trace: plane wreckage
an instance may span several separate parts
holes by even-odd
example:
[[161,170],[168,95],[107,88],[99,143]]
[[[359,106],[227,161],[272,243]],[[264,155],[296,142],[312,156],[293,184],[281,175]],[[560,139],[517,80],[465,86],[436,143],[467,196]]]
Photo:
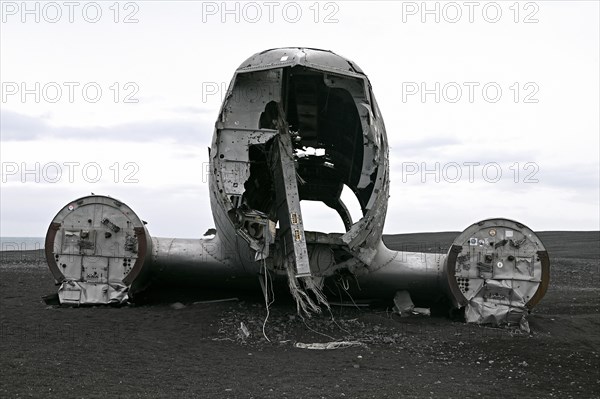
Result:
[[[525,225],[506,219],[489,219],[473,224],[457,237],[446,254],[393,251],[385,247],[382,236],[388,203],[389,181],[388,144],[384,122],[367,77],[355,63],[329,51],[306,48],[282,48],[263,51],[245,60],[235,72],[217,119],[210,152],[210,197],[215,226],[213,233],[198,239],[152,238],[144,222],[124,203],[108,196],[89,195],[69,203],[52,219],[45,241],[46,260],[58,286],[60,304],[76,305],[121,303],[134,298],[154,281],[187,281],[202,287],[236,287],[260,281],[267,296],[269,282],[286,282],[300,313],[318,312],[334,296],[393,298],[398,293],[407,293],[415,299],[432,303],[444,298],[455,308],[464,309],[467,322],[503,324],[518,323],[545,294],[549,280],[549,257],[540,239]],[[346,231],[328,234],[304,229],[301,201],[320,201],[337,211]],[[363,216],[354,221],[340,196],[345,185],[355,194]]]

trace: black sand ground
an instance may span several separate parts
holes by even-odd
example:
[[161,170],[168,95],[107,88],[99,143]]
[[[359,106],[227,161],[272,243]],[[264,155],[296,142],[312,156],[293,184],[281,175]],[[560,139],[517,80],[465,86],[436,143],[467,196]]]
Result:
[[[540,234],[551,255],[551,284],[546,296],[530,316],[531,335],[512,330],[465,324],[442,317],[399,318],[384,308],[333,308],[331,313],[304,322],[295,315],[295,307],[284,301],[273,306],[265,331],[271,342],[267,342],[261,332],[266,309],[258,298],[244,298],[240,301],[195,305],[190,299],[182,309],[174,309],[170,303],[127,307],[60,308],[46,305],[40,297],[57,291],[40,251],[0,253],[0,397],[99,397],[348,398],[354,397],[389,398],[409,397],[600,398],[600,232],[548,232]],[[407,250],[437,251],[447,248],[457,232],[388,236],[385,240],[390,247]],[[294,342],[325,342],[338,340],[361,341],[365,346],[325,351],[294,348]],[[242,321],[249,330],[251,336],[242,339],[239,328]]]

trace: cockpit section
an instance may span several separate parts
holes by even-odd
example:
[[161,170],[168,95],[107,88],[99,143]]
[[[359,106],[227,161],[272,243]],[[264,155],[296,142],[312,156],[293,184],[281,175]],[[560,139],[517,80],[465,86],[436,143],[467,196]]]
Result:
[[[362,246],[374,247],[375,243],[369,243],[364,232],[372,228],[379,237],[383,227],[387,197],[387,152],[384,127],[366,76],[353,72],[343,73],[299,65],[236,72],[220,113],[210,157],[214,174],[213,191],[218,203],[226,212],[238,235],[244,238],[254,252],[254,261],[265,260],[275,265],[290,255],[296,259],[296,275],[324,274],[321,265],[308,262],[317,245],[327,245],[328,273],[338,268],[368,264],[368,253]],[[304,232],[300,201],[319,201],[336,211],[343,223],[346,231],[337,233]],[[356,195],[363,217],[355,221],[340,197],[345,185]],[[356,253],[364,256],[355,259]]]

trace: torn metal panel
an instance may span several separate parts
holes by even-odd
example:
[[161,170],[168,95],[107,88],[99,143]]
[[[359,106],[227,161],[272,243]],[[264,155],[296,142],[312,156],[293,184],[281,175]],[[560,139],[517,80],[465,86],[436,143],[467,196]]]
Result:
[[276,136],[276,131],[266,131],[234,129],[224,129],[220,132],[219,141],[218,164],[220,167],[216,169],[215,176],[220,180],[225,195],[231,200],[231,195],[240,196],[245,192],[245,184],[250,175],[250,161],[249,152],[250,146],[264,144]]
[[[272,70],[243,73],[237,73],[234,77],[233,81],[228,90],[226,98],[223,104],[219,118],[218,129],[256,129],[259,127],[260,117],[265,109],[265,105],[271,101],[277,103],[281,102],[281,93],[282,77],[283,71],[280,69],[270,69]],[[218,131],[214,138],[218,138],[219,134]]]
[[62,283],[59,288],[58,293],[60,304],[78,306],[83,305],[125,304],[128,300],[128,286],[122,283],[115,282],[103,284],[68,280]]
[[407,316],[411,313],[415,306],[411,299],[409,291],[398,291],[394,298],[394,312],[398,313],[401,316]]
[[291,140],[287,127],[283,125],[274,147],[272,163],[276,196],[276,208],[280,227],[279,231],[283,246],[284,256],[294,265],[296,277],[303,277],[311,275],[308,253],[304,231],[300,200]]
[[374,261],[380,244],[383,231],[388,202],[389,182],[387,174],[388,167],[387,150],[386,155],[382,160],[382,172],[385,172],[384,176],[377,177],[377,187],[374,191],[374,202],[371,208],[366,212],[364,217],[357,223],[355,223],[349,231],[342,236],[342,240],[348,245],[350,252],[364,263],[370,269],[377,268],[378,263]]
[[488,280],[481,286],[476,294],[471,297],[468,304],[465,309],[465,318],[467,322],[486,323],[491,323],[497,325],[507,323],[514,323],[520,319],[527,311],[526,302],[522,296],[522,292],[534,292],[537,288],[537,284],[531,284],[523,290],[513,288],[514,281],[509,279],[502,280]]
[[465,309],[465,321],[470,323],[485,324],[491,324],[496,326],[509,324],[514,325],[519,324],[524,317],[528,314],[526,307],[517,307],[507,304],[485,301],[477,298],[470,301],[469,305]]

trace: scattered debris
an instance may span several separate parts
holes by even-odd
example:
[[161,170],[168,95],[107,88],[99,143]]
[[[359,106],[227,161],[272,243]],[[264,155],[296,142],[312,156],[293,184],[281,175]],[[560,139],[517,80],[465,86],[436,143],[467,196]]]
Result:
[[415,307],[411,299],[409,291],[398,291],[394,298],[394,305],[393,311],[403,317],[414,315],[430,316],[432,311],[428,308]]
[[240,322],[240,326],[239,333],[240,338],[243,339],[248,338],[250,335],[250,333],[244,322]]
[[530,333],[531,332],[530,329],[529,324],[525,313],[523,315],[520,320],[519,325],[520,330],[526,333]]
[[431,312],[429,308],[425,308],[415,307],[412,309],[412,313],[416,315],[430,316],[431,314]]
[[236,297],[233,297],[231,298],[217,299],[213,300],[197,301],[193,302],[194,305],[203,304],[218,303],[223,302],[227,302],[238,301],[240,300]]
[[357,346],[366,347],[364,343],[357,341],[336,341],[338,342],[316,343],[305,343],[297,342],[294,346],[301,349],[322,350],[329,350],[336,349],[353,347]]
[[329,304],[332,306],[347,307],[369,307],[372,305],[369,303],[362,303],[358,302],[354,303],[344,302],[331,302],[330,300]]
[[402,317],[405,317],[410,315],[414,308],[414,305],[411,299],[410,295],[408,291],[399,291],[395,293],[394,302],[395,305],[393,309],[397,313]]

